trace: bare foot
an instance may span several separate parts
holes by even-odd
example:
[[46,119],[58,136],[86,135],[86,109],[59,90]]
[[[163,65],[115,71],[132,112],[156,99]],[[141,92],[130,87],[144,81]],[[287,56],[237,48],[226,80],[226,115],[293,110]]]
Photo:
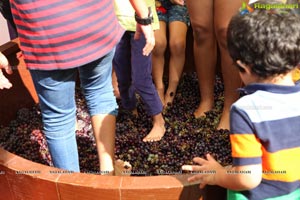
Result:
[[164,125],[162,125],[154,124],[153,127],[148,135],[145,137],[143,139],[144,142],[152,142],[161,140],[164,135],[166,130]]
[[220,119],[219,123],[217,127],[217,130],[225,129],[229,130],[230,126],[230,116],[229,111],[224,111],[224,109]]
[[130,176],[131,174],[132,167],[130,163],[119,159],[115,161],[115,165],[114,167],[115,171],[115,175],[118,176]]
[[195,110],[194,114],[195,118],[205,117],[205,112],[209,111],[213,108],[214,104],[208,103],[202,103],[202,101],[196,110]]
[[173,102],[176,92],[172,91],[167,91],[164,98],[165,98],[165,106],[171,105]]

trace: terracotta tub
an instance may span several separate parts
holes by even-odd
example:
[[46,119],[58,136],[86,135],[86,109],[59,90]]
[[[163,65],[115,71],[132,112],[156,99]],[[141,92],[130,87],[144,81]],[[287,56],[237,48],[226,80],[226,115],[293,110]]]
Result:
[[[186,175],[172,175],[135,177],[103,176],[91,174],[75,173],[69,174],[59,169],[40,164],[27,160],[0,148],[0,199],[12,200],[10,199],[29,199],[38,200],[43,199],[47,200],[64,199],[71,199],[86,200],[90,199],[109,200],[125,199],[140,200],[174,200],[178,199],[185,200],[193,200],[200,199],[217,200],[226,199],[225,190],[221,188],[213,186],[209,186],[202,190],[198,189],[198,184],[188,184]],[[9,78],[13,84],[13,89],[0,91],[0,125],[7,125],[10,120],[14,118],[17,110],[23,107],[29,107],[37,102],[37,98],[30,75],[24,66],[23,60],[18,47],[18,40],[16,39],[0,47],[0,51],[4,53],[9,58],[11,65],[16,67],[13,74]]]

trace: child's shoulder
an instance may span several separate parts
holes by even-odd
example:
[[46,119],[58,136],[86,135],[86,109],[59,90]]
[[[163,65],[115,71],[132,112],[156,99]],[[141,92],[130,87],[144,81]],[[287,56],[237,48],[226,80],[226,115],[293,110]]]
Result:
[[271,84],[258,84],[251,87],[247,89],[249,93],[245,95],[236,101],[232,106],[232,112],[245,113],[249,117],[251,121],[254,121],[258,122],[262,120],[275,120],[293,116],[300,116],[300,109],[299,105],[300,97],[300,85],[290,86],[279,85]]
[[269,106],[277,103],[278,98],[281,99],[281,97],[278,97],[279,93],[276,93],[271,90],[273,90],[272,85],[266,84],[252,84],[240,89],[241,94],[243,94],[233,105],[236,109],[242,110],[246,112],[250,112],[254,111],[256,112],[262,108],[265,108]]

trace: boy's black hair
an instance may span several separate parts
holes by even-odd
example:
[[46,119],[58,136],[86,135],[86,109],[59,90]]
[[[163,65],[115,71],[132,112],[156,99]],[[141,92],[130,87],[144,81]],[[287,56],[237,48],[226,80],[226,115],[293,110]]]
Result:
[[227,38],[228,50],[234,62],[238,60],[250,66],[253,73],[263,78],[274,76],[274,75],[285,74],[295,68],[300,62],[300,17],[294,13],[281,9],[274,9],[270,10],[260,9],[255,9],[253,12],[242,15],[240,13],[234,16],[231,20],[228,27]]

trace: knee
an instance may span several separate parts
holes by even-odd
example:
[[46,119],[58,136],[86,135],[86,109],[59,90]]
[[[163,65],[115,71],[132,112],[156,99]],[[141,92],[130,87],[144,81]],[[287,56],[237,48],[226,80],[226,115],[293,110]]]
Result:
[[174,41],[170,41],[170,51],[172,55],[182,55],[184,52],[185,54],[186,42],[185,38],[181,39],[177,39]]
[[154,48],[152,53],[157,56],[158,55],[164,55],[165,51],[166,51],[167,41],[165,40],[156,40],[155,44],[155,48]]
[[211,37],[213,37],[213,29],[209,27],[211,26],[209,25],[204,25],[196,24],[192,24],[193,32],[194,41],[199,45],[200,44],[204,41],[205,41]]
[[221,48],[222,48],[226,49],[227,47],[227,28],[221,27],[223,28],[217,28],[216,31],[216,37],[218,41],[218,43],[220,47]]

